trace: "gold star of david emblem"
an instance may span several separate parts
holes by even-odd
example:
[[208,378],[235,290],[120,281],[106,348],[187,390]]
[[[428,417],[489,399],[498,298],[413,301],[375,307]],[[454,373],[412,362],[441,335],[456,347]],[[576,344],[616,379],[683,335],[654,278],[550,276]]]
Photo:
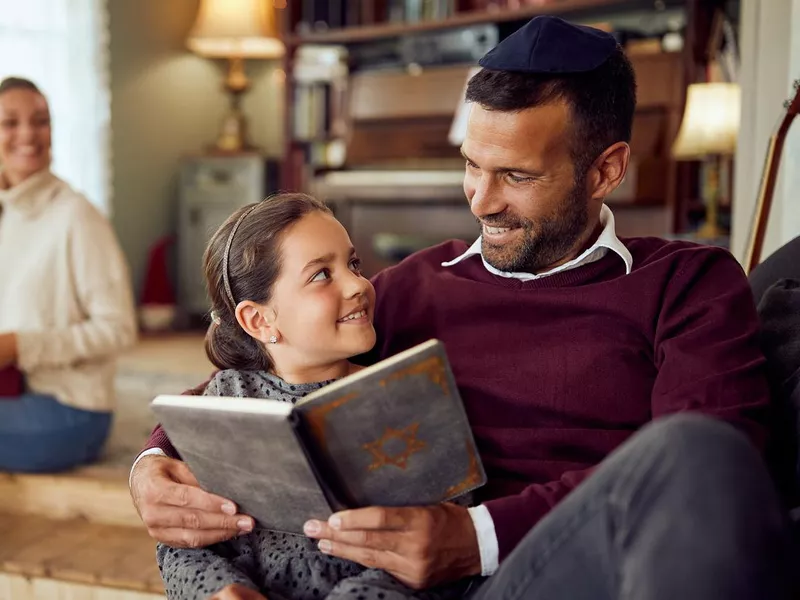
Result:
[[[419,427],[419,423],[415,423],[403,429],[395,429],[387,427],[382,437],[375,441],[370,443],[364,444],[363,448],[372,454],[373,458],[373,462],[369,465],[368,470],[373,471],[388,465],[393,465],[405,470],[409,457],[418,452],[426,446],[426,443],[416,438],[417,432]],[[384,445],[388,442],[394,439],[400,440],[405,443],[405,447],[403,451],[393,455],[386,452]]]

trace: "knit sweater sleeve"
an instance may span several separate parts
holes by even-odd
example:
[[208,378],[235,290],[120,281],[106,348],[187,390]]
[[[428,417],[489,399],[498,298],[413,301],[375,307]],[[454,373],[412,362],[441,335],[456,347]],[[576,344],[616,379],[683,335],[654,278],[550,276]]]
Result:
[[655,361],[658,372],[652,394],[652,413],[654,418],[683,410],[695,410],[726,421],[740,429],[761,449],[765,448],[769,403],[769,392],[766,374],[766,362],[759,344],[759,323],[756,309],[747,279],[738,262],[724,249],[704,248],[693,252],[665,290],[655,337]]
[[521,493],[484,502],[493,520],[497,537],[500,563],[512,551],[530,529],[591,473],[593,469],[565,472],[559,480],[541,484],[533,484],[526,487]]
[[20,369],[27,372],[45,368],[61,368],[113,355],[134,343],[138,334],[128,266],[110,224],[96,209],[84,201],[76,201],[70,219],[66,253],[77,300],[84,315],[83,319],[72,324],[40,329],[17,331],[18,362]]
[[[741,268],[729,253],[720,249],[694,249],[680,265],[663,289],[663,300],[654,337],[654,360],[658,371],[651,397],[651,411],[653,418],[687,410],[697,411],[726,421],[742,430],[760,449],[764,447],[769,400],[764,361],[758,342],[758,319],[749,286]],[[556,481],[528,486],[519,494],[484,502],[494,521],[501,561],[521,540],[524,535],[562,499],[593,471],[588,470],[566,472]]]

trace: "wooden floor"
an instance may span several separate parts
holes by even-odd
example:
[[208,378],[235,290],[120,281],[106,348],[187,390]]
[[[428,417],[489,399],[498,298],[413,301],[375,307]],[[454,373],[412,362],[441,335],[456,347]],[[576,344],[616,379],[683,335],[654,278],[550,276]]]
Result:
[[192,375],[200,377],[199,383],[209,376],[214,368],[207,358],[204,348],[204,334],[195,333],[182,333],[142,336],[134,347],[122,354],[118,360],[118,367],[122,371],[158,372],[168,374]]
[[138,345],[120,358],[117,391],[119,408],[115,418],[115,431],[103,463],[61,474],[47,475],[27,475],[0,473],[0,600],[164,600],[164,593],[155,558],[155,543],[147,534],[131,502],[127,481],[130,464],[145,440],[151,424],[146,421],[149,401],[158,393],[176,393],[203,382],[213,369],[204,354],[202,334],[144,337]]
[[144,592],[128,591],[117,588],[113,588],[71,583],[63,581],[50,579],[30,578],[0,573],[0,600],[164,600],[164,594],[153,594]]
[[48,475],[27,475],[0,473],[0,600],[163,600],[164,592],[155,557],[155,543],[147,534],[130,499],[127,478],[132,461],[145,441],[153,422],[147,405],[157,394],[181,392],[206,380],[214,368],[205,357],[202,333],[144,337],[119,359],[116,387],[118,405],[112,435],[101,463],[67,473]]
[[[41,517],[49,519],[74,519],[95,523],[141,528],[142,524],[131,501],[127,483],[128,467],[107,467],[103,465],[97,465],[62,474],[44,475],[31,475],[0,473],[0,513]],[[0,535],[0,553],[6,541]]]
[[155,558],[155,543],[147,534],[132,504],[127,485],[127,468],[111,467],[100,464],[63,474],[37,475],[0,473],[0,600],[154,600],[165,598]]
[[[42,591],[63,589],[62,594],[65,598],[68,590],[74,592],[81,587],[95,589],[99,595],[88,595],[89,598],[116,598],[129,597],[132,591],[147,599],[163,598],[163,587],[155,559],[155,544],[142,528],[91,523],[80,519],[54,520],[31,516],[0,514],[0,574],[7,590],[0,583],[0,599],[19,600],[38,599]],[[84,589],[82,598],[90,591]]]

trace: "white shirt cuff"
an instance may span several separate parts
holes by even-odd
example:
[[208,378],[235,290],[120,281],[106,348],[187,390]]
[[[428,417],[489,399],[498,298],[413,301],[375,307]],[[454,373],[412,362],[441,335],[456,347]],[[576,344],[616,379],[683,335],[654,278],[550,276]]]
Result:
[[485,577],[493,575],[497,570],[499,566],[499,547],[494,523],[490,513],[484,504],[478,506],[469,508],[468,512],[472,520],[477,536],[481,561],[481,575]]
[[138,455],[134,461],[130,470],[129,477],[129,489],[131,485],[133,471],[140,460],[146,456],[151,455],[155,455],[166,456],[166,454],[161,448],[156,447],[150,448],[142,452]]

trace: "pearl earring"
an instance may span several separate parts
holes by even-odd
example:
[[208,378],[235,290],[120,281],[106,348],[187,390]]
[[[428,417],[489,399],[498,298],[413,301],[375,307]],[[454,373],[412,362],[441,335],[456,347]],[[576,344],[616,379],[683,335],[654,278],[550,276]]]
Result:
[[277,336],[273,335],[271,337],[270,335],[269,342],[271,344],[275,344],[279,341],[278,340]]

